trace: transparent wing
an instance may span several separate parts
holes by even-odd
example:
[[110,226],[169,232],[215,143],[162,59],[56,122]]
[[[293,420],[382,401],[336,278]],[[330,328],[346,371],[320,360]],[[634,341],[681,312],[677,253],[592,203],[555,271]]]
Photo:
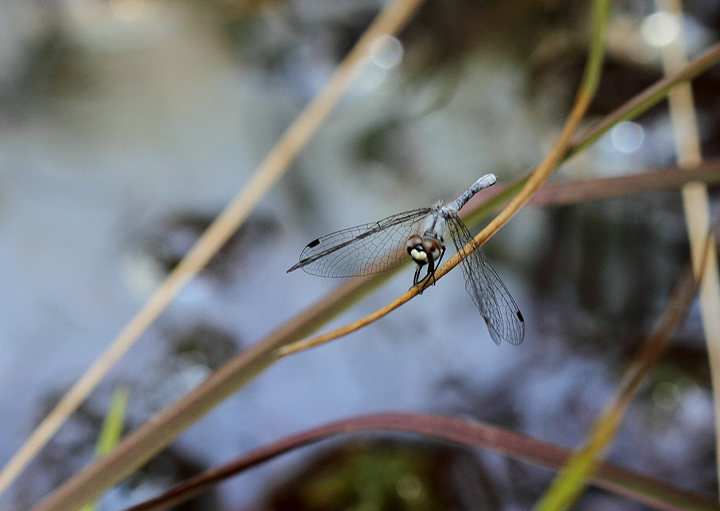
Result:
[[300,268],[309,274],[326,277],[345,277],[374,274],[397,267],[407,260],[401,256],[408,238],[417,233],[420,224],[431,212],[432,208],[421,208],[397,214],[376,222],[340,230],[321,237],[309,243],[301,253],[299,262],[287,271],[290,272]]
[[495,271],[490,265],[486,258],[462,221],[456,214],[450,214],[448,220],[453,240],[458,253],[470,252],[468,256],[462,263],[462,267],[466,282],[466,289],[471,296],[481,315],[486,322],[493,341],[499,345],[503,339],[513,345],[519,345],[524,338],[525,326],[523,317],[516,303]]

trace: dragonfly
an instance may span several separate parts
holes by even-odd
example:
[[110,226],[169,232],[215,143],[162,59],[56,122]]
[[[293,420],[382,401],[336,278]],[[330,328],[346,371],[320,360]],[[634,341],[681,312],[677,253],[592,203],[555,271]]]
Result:
[[[368,275],[385,271],[401,266],[407,259],[398,255],[406,252],[417,265],[412,284],[422,290],[427,281],[435,279],[435,272],[445,253],[445,243],[448,237],[452,239],[457,252],[465,256],[461,263],[466,289],[487,325],[492,340],[499,345],[504,341],[517,346],[523,341],[525,330],[524,318],[513,298],[458,215],[461,208],[479,191],[496,183],[497,177],[493,174],[485,174],[455,200],[444,206],[440,202],[432,207],[421,208],[399,213],[378,221],[336,231],[311,241],[300,254],[299,262],[286,271],[301,269],[312,275],[327,277],[348,277]],[[421,279],[423,267],[427,271]]]

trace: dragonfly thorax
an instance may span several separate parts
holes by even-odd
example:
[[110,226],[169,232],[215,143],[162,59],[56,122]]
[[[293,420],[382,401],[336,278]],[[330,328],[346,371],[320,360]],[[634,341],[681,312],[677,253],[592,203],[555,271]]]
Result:
[[417,264],[421,266],[435,261],[440,257],[442,250],[441,244],[438,239],[432,236],[426,235],[422,237],[416,234],[410,237],[406,244],[406,249],[408,253]]

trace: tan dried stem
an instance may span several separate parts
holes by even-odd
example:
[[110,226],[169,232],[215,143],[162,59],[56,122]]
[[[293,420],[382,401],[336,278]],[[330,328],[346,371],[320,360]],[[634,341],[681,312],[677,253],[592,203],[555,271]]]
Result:
[[[716,433],[716,452],[720,452],[720,281],[718,276],[717,253],[714,243],[710,243],[711,247],[710,259],[703,273],[699,291],[701,315],[708,351],[715,413]],[[677,161],[679,166],[686,169],[694,169],[702,165],[702,159],[696,114],[691,85],[684,82],[669,93],[668,98],[675,143]],[[683,186],[681,191],[687,226],[694,272],[698,276],[702,259],[702,247],[709,230],[710,209],[707,187],[704,183],[694,182]],[[673,74],[687,65],[687,57],[682,23],[678,21],[680,29],[677,39],[661,48],[661,56],[666,75]],[[673,14],[680,21],[682,14],[682,7],[679,0],[656,0],[657,10]],[[715,469],[720,477],[720,458]]]

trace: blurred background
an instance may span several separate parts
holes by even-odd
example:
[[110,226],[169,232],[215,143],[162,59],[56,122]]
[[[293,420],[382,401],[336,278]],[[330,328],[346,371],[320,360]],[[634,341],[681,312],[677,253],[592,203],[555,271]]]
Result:
[[[1,0],[0,15],[0,460],[5,463],[62,395],[105,348],[249,176],[286,127],[318,91],[383,5],[375,0],[230,1],[76,0],[34,1]],[[2,498],[3,510],[26,509],[89,461],[113,389],[120,383],[130,388],[128,427],[133,428],[199,383],[216,368],[338,285],[339,281],[286,272],[307,242],[328,232],[455,197],[483,173],[494,172],[504,184],[536,165],[555,141],[580,81],[589,37],[589,4],[574,0],[429,0],[398,38],[384,39],[354,86],[288,172],[206,270],[192,282]],[[153,495],[177,481],[304,428],[371,411],[411,411],[475,418],[569,447],[576,445],[613,391],[634,352],[647,335],[690,256],[679,193],[664,192],[564,207],[523,209],[484,249],[525,316],[527,329],[522,346],[494,346],[457,270],[395,313],[342,340],[281,361],[192,427],[149,465],[102,498],[101,509],[118,510]],[[182,509],[526,509],[536,501],[553,473],[484,451],[458,448],[395,435],[372,435],[332,441],[288,455],[225,483]],[[716,493],[713,410],[699,310],[695,306],[652,379],[630,409],[610,460],[689,489]],[[587,120],[588,125],[662,77],[658,47],[673,43],[682,28],[691,56],[718,38],[720,4],[711,0],[690,0],[681,19],[657,12],[651,0],[614,1],[604,76]],[[559,179],[634,173],[675,162],[672,132],[665,102],[638,119],[618,126],[559,170]],[[720,156],[720,71],[715,67],[693,82],[704,157]],[[409,268],[332,324],[337,325],[367,314],[405,291],[413,279]],[[631,502],[591,488],[577,509],[642,509]]]

